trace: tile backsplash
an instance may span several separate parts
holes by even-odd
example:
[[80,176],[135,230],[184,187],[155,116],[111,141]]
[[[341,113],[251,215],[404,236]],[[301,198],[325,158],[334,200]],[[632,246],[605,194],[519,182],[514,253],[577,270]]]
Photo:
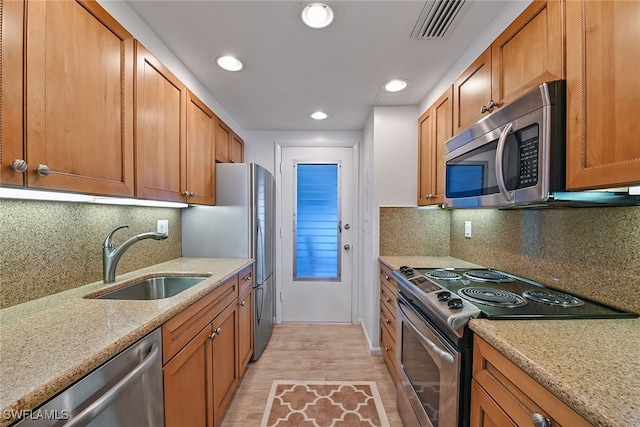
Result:
[[[453,257],[528,278],[558,289],[640,313],[640,207],[601,207],[594,208],[519,210],[474,209],[470,210],[424,210],[416,208],[380,208],[380,255],[449,255]],[[472,238],[464,238],[464,221],[472,222]]]
[[169,238],[161,241],[147,240],[137,242],[126,251],[117,266],[117,275],[176,258],[181,256],[180,209],[98,205],[78,203],[35,201],[2,199],[0,203],[0,309],[97,281],[102,280],[102,248],[104,240],[110,231],[120,225],[129,225],[128,229],[119,230],[115,235],[116,244],[120,244],[133,235],[156,230],[157,219],[169,219]]

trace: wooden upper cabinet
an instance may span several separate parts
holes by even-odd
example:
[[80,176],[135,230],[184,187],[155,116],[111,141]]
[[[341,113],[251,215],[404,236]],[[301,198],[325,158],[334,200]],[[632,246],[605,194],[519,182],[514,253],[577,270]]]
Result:
[[231,152],[230,159],[230,163],[243,163],[243,152],[244,142],[237,134],[233,133],[231,141],[230,154]]
[[[25,54],[26,58],[25,80],[26,90],[25,109],[26,149],[29,168],[27,183],[28,187],[82,192],[96,194],[133,196],[134,192],[133,159],[133,93],[134,41],[132,36],[94,1],[28,1]],[[3,4],[12,15],[15,1],[8,1]]]
[[136,41],[136,131],[135,140],[136,162],[136,196],[140,198],[184,202],[185,196],[181,187],[181,178],[186,167],[185,144],[185,121],[186,87],[140,43]]
[[192,93],[187,90],[187,103],[186,164],[184,189],[187,193],[187,202],[197,204],[214,204],[215,198],[215,140],[216,118],[213,112]]
[[478,58],[477,58],[453,84],[453,98],[454,102],[453,107],[454,121],[453,119],[454,133],[460,132],[478,121],[486,113],[482,107],[489,107],[491,100],[492,93],[491,64],[491,46]]
[[640,65],[640,33],[637,28],[640,21],[640,2],[634,1],[566,1],[567,91],[568,136],[567,145],[567,188],[573,189],[606,188],[640,183],[640,123],[638,119],[640,108],[640,80],[638,76]]
[[429,205],[432,193],[432,182],[435,164],[434,159],[434,154],[432,149],[433,143],[433,112],[430,107],[418,120],[418,134],[419,138],[418,151],[418,206]]
[[230,159],[230,144],[233,132],[231,130],[221,119],[217,119],[215,146],[215,161],[223,163],[229,163]]
[[497,103],[498,107],[510,102],[543,82],[561,79],[565,77],[564,64],[563,2],[555,0],[535,1],[523,11],[513,23],[493,42],[491,47],[492,87],[492,99]]
[[25,182],[25,173],[13,168],[12,164],[15,160],[26,162],[23,146],[23,56],[24,48],[23,44],[25,3],[21,1],[7,1],[2,4],[1,39],[2,49],[0,50],[1,62],[0,72],[1,76],[0,95],[0,167],[0,184],[22,186]]
[[442,204],[444,200],[444,181],[445,177],[444,164],[444,143],[453,136],[453,103],[452,88],[450,88],[419,118],[419,184],[418,205],[427,205]]

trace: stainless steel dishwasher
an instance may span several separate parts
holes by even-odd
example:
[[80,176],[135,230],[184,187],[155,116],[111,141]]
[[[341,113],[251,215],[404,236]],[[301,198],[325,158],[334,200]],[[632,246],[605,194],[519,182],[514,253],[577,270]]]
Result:
[[158,328],[41,406],[25,414],[26,418],[18,422],[14,426],[27,427],[31,426],[44,427],[78,427],[82,426],[99,427],[155,427],[164,425],[164,410],[162,381],[161,332]]

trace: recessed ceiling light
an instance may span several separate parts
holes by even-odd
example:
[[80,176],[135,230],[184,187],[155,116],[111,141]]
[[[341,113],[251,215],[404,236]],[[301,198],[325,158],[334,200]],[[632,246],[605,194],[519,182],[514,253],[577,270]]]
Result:
[[228,71],[238,71],[243,68],[243,64],[236,58],[232,56],[222,56],[218,58],[217,62],[220,67]]
[[394,79],[389,81],[385,84],[384,89],[389,92],[397,92],[402,90],[406,88],[407,86],[407,81],[402,79]]
[[311,114],[310,117],[316,120],[323,120],[327,118],[329,116],[325,113],[320,111],[318,111]]
[[316,29],[327,27],[333,21],[334,15],[332,9],[327,5],[323,3],[311,3],[304,8],[302,12],[302,18],[305,24],[310,27]]

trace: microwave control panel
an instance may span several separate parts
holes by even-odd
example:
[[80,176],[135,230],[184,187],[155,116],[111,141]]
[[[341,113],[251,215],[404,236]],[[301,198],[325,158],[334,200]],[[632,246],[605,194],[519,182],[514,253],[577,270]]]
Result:
[[519,180],[518,188],[524,188],[536,185],[538,181],[539,137],[537,133],[538,127],[536,126],[526,128],[519,132],[518,136],[520,140],[519,149],[519,163],[520,167],[519,174]]

